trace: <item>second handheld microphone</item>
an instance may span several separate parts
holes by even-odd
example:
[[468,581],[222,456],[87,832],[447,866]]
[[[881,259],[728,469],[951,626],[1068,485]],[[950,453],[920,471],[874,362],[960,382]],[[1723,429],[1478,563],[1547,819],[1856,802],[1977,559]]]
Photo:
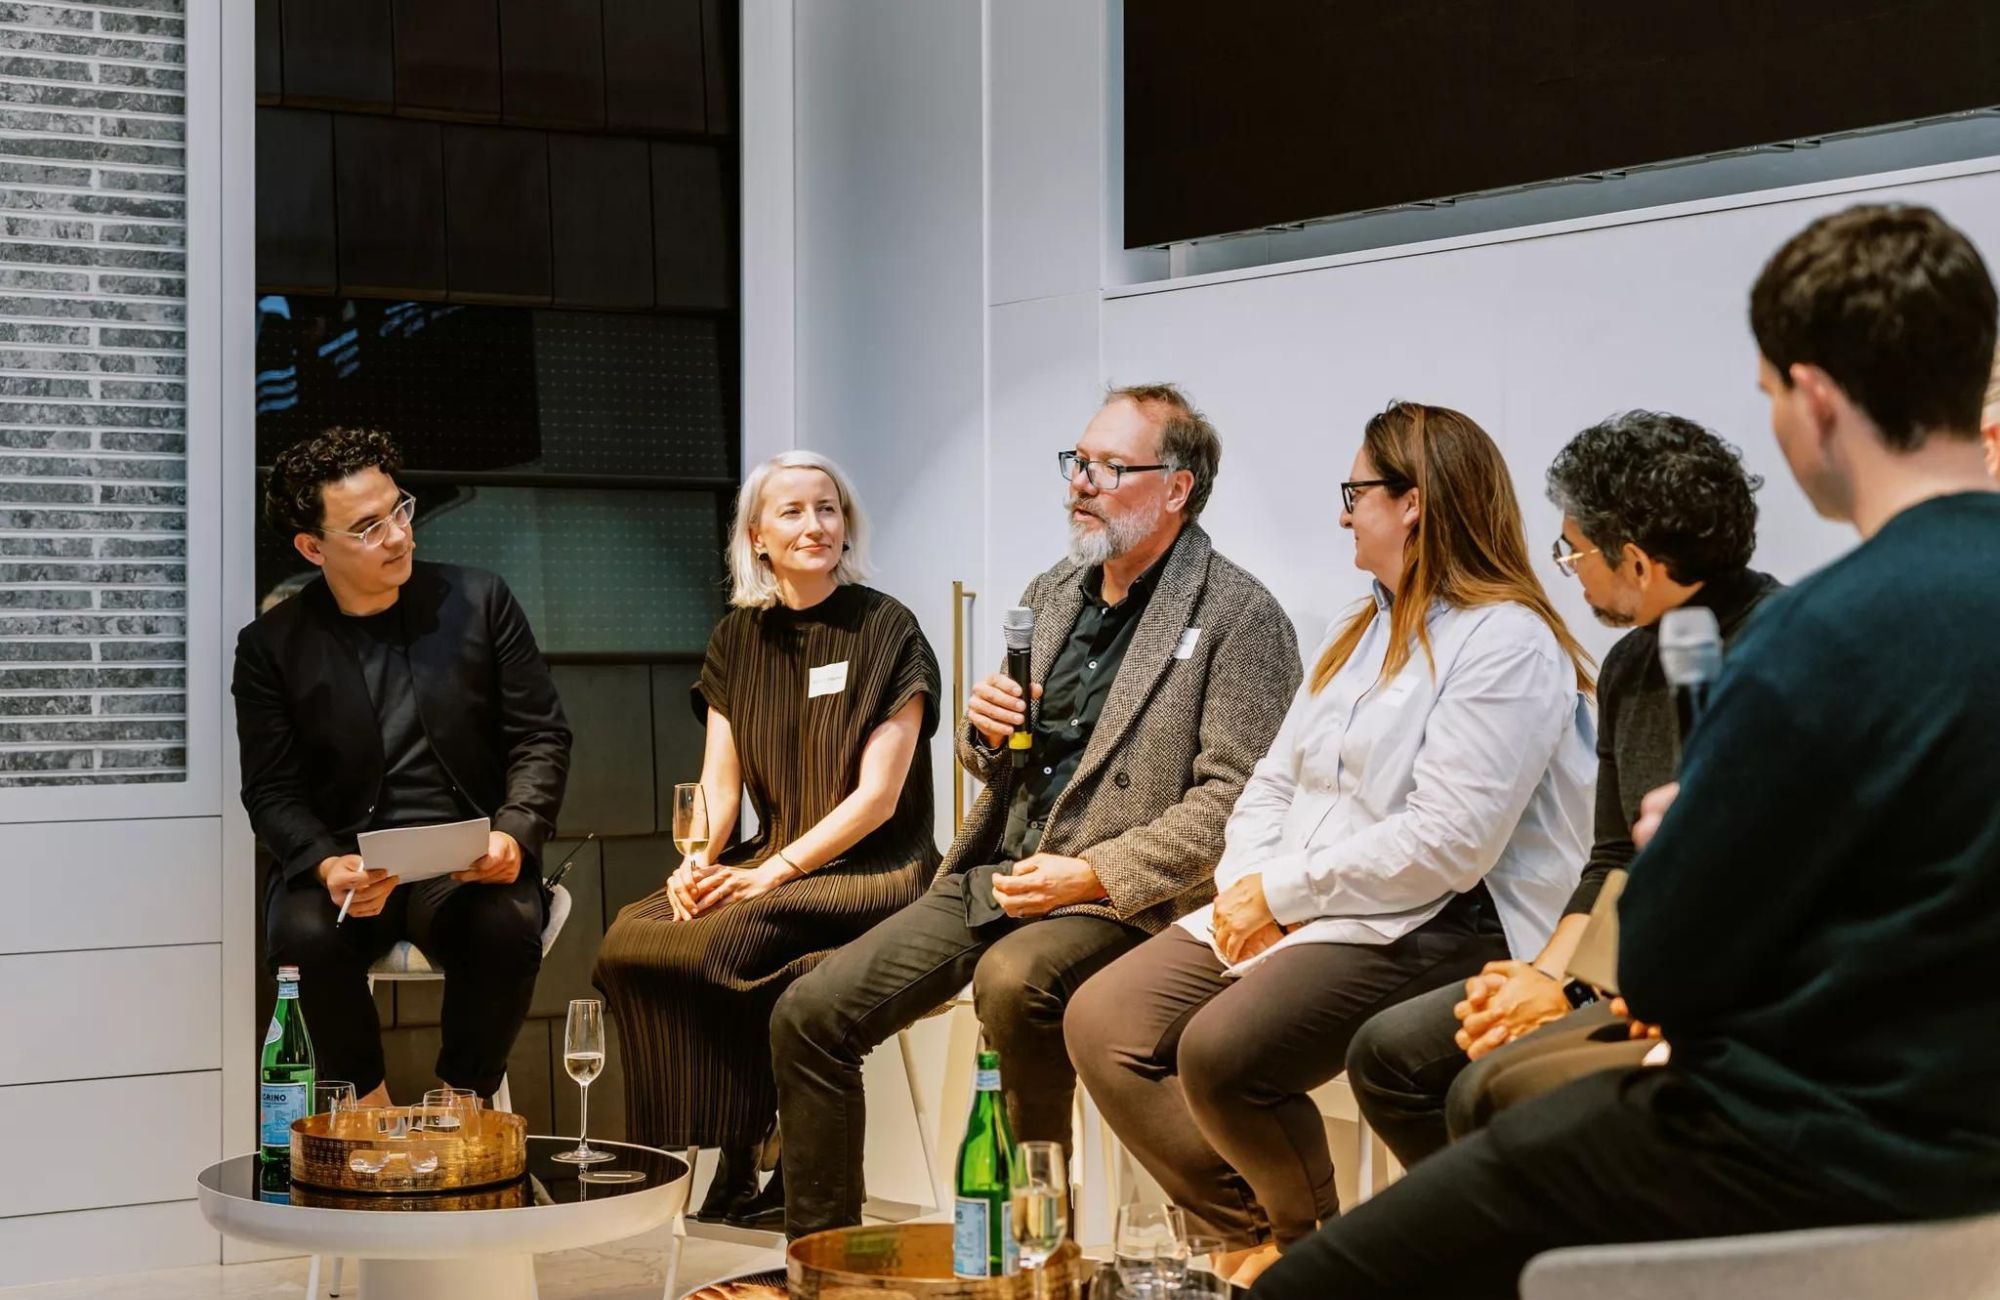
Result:
[[1667,612],[1661,620],[1658,641],[1661,666],[1673,693],[1676,712],[1675,760],[1677,767],[1681,749],[1707,703],[1709,690],[1721,672],[1723,647],[1718,621],[1710,609],[1694,606],[1684,606]]

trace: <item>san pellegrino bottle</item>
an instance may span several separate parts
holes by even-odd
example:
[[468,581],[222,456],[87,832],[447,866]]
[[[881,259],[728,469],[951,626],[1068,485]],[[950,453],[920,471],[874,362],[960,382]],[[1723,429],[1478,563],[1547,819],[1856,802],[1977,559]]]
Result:
[[299,972],[296,966],[283,966],[278,972],[278,998],[261,1052],[259,1088],[260,1157],[266,1162],[289,1161],[291,1124],[309,1113],[316,1071],[313,1049],[298,998]]
[[1001,1096],[998,1052],[982,1049],[978,1055],[974,1100],[956,1166],[953,1267],[955,1276],[973,1278],[1006,1276],[1018,1272],[1018,1247],[1011,1229],[1011,1166],[1016,1152]]

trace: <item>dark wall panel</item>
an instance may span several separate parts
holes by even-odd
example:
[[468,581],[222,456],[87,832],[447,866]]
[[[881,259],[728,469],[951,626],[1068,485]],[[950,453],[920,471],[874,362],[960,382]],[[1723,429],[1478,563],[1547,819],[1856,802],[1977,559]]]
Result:
[[599,129],[605,121],[604,35],[600,0],[499,0],[504,117],[510,124]]
[[1124,25],[1126,245],[1139,247],[1894,124],[2000,104],[2000,12],[1990,0],[1661,0],[1648,4],[1596,4],[1580,0],[1405,0],[1388,6],[1284,0],[1231,8],[1224,22],[1212,0],[1150,0],[1126,6]]
[[257,276],[263,288],[282,291],[330,292],[338,281],[334,203],[333,117],[323,112],[262,107],[256,109],[257,185]]
[[449,247],[449,287],[455,301],[548,302],[552,289],[547,138],[539,132],[493,127],[446,127],[442,129]]
[[713,146],[691,143],[656,142],[651,146],[656,302],[661,307],[724,308],[733,300],[729,252],[730,206],[725,194],[720,152]]
[[736,21],[738,12],[737,5],[719,0],[703,0],[703,26],[706,129],[710,134],[727,134],[734,130],[734,80],[730,71],[735,65],[734,53],[738,40]]
[[702,132],[706,125],[701,0],[603,0],[607,123],[613,129]]
[[394,0],[394,45],[397,105],[400,110],[463,118],[498,119],[501,95],[498,13],[495,0]]
[[256,94],[260,102],[274,102],[283,94],[282,57],[281,0],[256,0],[255,16],[256,80]]
[[281,22],[286,101],[349,108],[388,110],[393,107],[395,87],[390,0],[283,0]]
[[551,671],[574,736],[568,789],[559,819],[563,834],[575,837],[592,830],[601,836],[651,834],[655,829],[651,687],[647,665],[556,665]]
[[340,275],[344,292],[437,298],[443,296],[447,285],[447,253],[440,129],[436,123],[346,115],[336,118],[335,151],[338,200]]
[[653,304],[652,223],[650,196],[650,161],[646,141],[559,134],[549,137],[555,296],[557,304],[622,309],[645,309]]

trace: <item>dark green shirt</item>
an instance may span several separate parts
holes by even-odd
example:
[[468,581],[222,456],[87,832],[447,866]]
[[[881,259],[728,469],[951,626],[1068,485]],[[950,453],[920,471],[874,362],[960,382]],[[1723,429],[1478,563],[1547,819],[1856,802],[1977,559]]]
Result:
[[1077,767],[1162,570],[1172,553],[1172,547],[1131,585],[1124,599],[1114,606],[1102,602],[1102,566],[1085,569],[1078,579],[1087,599],[1072,630],[1045,677],[1029,763],[1013,790],[1000,859],[1013,862],[1036,853],[1048,814]]
[[1651,844],[1636,858],[1621,903],[1620,985],[1635,1016],[1662,1025],[1675,1069],[1692,1078],[1744,1134],[1813,1176],[1875,1200],[1889,1217],[1943,1217],[2000,1210],[2000,702],[2000,493],[1973,492],[1925,501],[1896,515],[1870,541],[1764,605],[1731,647],[1709,705],[1684,746],[1680,795]]

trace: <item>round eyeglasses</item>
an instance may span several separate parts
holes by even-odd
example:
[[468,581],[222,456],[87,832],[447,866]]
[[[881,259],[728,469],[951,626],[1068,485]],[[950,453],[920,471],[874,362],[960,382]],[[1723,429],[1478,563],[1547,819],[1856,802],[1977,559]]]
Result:
[[326,529],[320,530],[322,536],[335,535],[357,539],[364,548],[380,548],[387,536],[392,523],[407,532],[411,530],[416,506],[415,497],[405,493],[389,514],[360,530],[353,531]]

